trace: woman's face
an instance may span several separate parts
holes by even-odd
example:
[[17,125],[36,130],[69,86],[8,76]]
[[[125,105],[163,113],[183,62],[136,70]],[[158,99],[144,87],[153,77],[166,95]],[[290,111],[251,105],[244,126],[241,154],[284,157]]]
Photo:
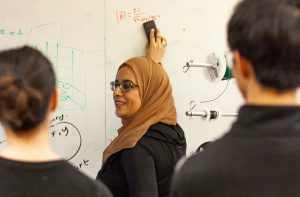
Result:
[[[113,92],[113,97],[116,109],[116,115],[121,118],[128,118],[135,114],[140,108],[141,106],[141,100],[138,88],[136,87],[131,88],[127,91],[121,90],[120,86],[118,86]],[[124,66],[119,69],[119,70],[116,77],[116,82],[121,84],[125,82],[131,82],[136,85],[140,85],[136,83],[136,79],[133,72],[129,67],[125,66]]]

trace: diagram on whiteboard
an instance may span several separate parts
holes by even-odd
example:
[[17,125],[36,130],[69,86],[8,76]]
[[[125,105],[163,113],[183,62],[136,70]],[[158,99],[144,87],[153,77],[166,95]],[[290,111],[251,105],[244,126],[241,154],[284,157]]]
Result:
[[[66,46],[63,44],[58,42],[35,40],[37,41],[32,41],[32,45],[34,45],[36,49],[40,50],[42,52],[49,58],[53,65],[56,73],[57,79],[57,86],[60,92],[60,102],[59,109],[66,110],[83,110],[86,106],[86,67],[84,61],[85,52],[82,50],[72,46]],[[58,25],[50,24],[46,24],[35,27],[23,29],[19,27],[11,28],[5,27],[0,25],[0,40],[8,40],[12,43],[16,42],[25,41],[31,37],[31,36],[35,36],[40,34],[41,29],[56,29]]]
[[84,109],[86,105],[86,80],[84,62],[84,53],[82,50],[70,47],[60,45],[59,43],[53,44],[49,44],[47,41],[44,46],[40,45],[36,45],[36,48],[44,52],[45,55],[50,59],[53,64],[56,73],[57,79],[57,85],[60,92],[60,102],[59,109],[65,110],[71,110]]
[[[64,113],[60,115],[55,117],[52,121],[52,123],[50,127],[51,141],[51,145],[54,150],[54,151],[67,160],[70,160],[75,157],[80,150],[82,143],[82,139],[81,134],[77,127],[72,123],[67,121],[67,117]],[[60,145],[64,145],[63,147]]]

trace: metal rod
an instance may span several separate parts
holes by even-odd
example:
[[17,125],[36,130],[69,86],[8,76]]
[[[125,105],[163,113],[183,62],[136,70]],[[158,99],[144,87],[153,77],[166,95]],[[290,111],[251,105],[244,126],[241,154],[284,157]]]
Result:
[[206,117],[207,115],[207,113],[205,112],[196,112],[186,111],[186,116],[199,116]]
[[[207,113],[205,112],[196,112],[186,111],[186,116],[199,116],[206,117],[207,115]],[[219,114],[223,117],[234,117],[238,115],[238,113],[221,113]],[[209,112],[213,112],[215,111],[211,111]]]
[[201,67],[212,68],[216,67],[214,65],[205,63],[198,63],[190,61],[191,62],[188,62],[185,64],[189,67]]

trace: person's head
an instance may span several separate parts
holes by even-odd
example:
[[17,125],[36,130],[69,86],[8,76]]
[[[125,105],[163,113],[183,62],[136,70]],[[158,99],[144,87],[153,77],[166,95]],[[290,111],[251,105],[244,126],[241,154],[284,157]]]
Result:
[[0,53],[0,120],[3,125],[17,134],[23,134],[27,133],[38,126],[44,121],[51,110],[55,110],[57,104],[56,85],[56,80],[53,68],[49,60],[40,52],[30,47],[26,46],[24,47],[2,51]]
[[113,96],[116,109],[116,114],[118,117],[126,119],[132,116],[140,109],[141,105],[141,100],[138,87],[137,80],[135,76],[135,74],[131,68],[125,64],[123,64],[118,70],[115,81],[111,83],[111,87],[113,91]]
[[128,60],[121,65],[118,70],[115,81],[111,82],[111,88],[113,91],[113,96],[115,104],[116,110],[116,115],[123,119],[127,119],[132,117],[142,108],[146,108],[153,104],[152,108],[156,107],[157,111],[160,107],[161,103],[159,103],[157,99],[155,101],[154,98],[158,98],[163,96],[163,93],[166,97],[166,100],[173,100],[171,86],[167,75],[160,65],[154,65],[154,62],[144,57],[136,57]]
[[233,72],[236,78],[239,87],[244,96],[247,97],[247,91],[250,87],[248,81],[255,80],[260,87],[269,88],[281,93],[293,90],[300,86],[300,21],[299,0],[243,0],[237,6],[228,24],[228,41],[230,48],[233,52],[233,56],[235,61]]

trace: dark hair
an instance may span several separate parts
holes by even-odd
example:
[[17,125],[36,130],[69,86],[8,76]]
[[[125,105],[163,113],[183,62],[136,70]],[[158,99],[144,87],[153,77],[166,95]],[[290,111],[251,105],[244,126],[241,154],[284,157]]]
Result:
[[299,0],[245,0],[238,4],[233,15],[230,20],[228,26],[228,42],[231,50],[236,50],[253,65],[257,80],[264,86],[275,88],[280,92],[294,89],[300,86],[300,21]]
[[276,0],[278,4],[279,3],[284,3],[291,6],[295,6],[296,8],[300,9],[300,0]]
[[28,46],[24,46],[24,47],[0,52],[0,120],[4,125],[9,127],[17,133],[25,132],[35,127],[43,121],[47,113],[51,96],[56,85],[56,81],[54,71],[51,63],[42,53]]

